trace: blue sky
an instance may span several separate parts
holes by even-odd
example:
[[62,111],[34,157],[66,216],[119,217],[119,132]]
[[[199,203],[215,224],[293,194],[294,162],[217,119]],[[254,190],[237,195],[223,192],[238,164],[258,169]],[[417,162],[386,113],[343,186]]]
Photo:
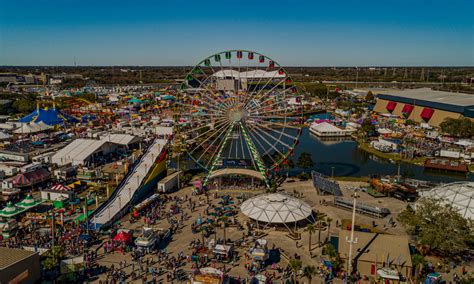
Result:
[[73,65],[75,56],[79,65],[193,65],[206,56],[218,51],[229,49],[248,49],[266,54],[286,66],[413,66],[417,65],[432,66],[474,66],[474,0],[431,1],[411,0],[298,1],[282,0],[241,1],[169,0],[165,1],[51,0],[0,0],[0,65]]

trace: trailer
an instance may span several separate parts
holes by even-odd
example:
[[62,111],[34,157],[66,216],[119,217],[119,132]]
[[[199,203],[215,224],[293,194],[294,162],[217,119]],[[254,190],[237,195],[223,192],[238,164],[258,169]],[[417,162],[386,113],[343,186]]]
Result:
[[178,180],[180,176],[181,174],[182,176],[182,171],[178,171],[168,176],[167,176],[160,180],[157,184],[157,191],[162,193],[166,193],[171,192],[177,189],[178,189]]

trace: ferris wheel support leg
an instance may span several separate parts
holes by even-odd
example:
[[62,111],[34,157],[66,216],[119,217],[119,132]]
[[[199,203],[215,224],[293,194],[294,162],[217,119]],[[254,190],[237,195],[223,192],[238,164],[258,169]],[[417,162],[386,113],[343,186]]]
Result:
[[248,146],[257,166],[257,168],[262,175],[265,183],[268,189],[269,188],[270,190],[270,185],[269,181],[267,177],[267,172],[266,172],[264,163],[258,153],[254,144],[249,137],[247,132],[242,123],[240,121],[239,123],[240,127],[243,134],[243,136]]
[[232,122],[231,126],[228,129],[226,135],[225,133],[224,141],[217,154],[216,157],[215,157],[210,170],[205,179],[203,183],[204,186],[206,186],[209,180],[209,179],[216,167],[217,163],[221,157],[223,150],[225,147],[230,136],[230,135],[233,131],[234,125],[236,123]]

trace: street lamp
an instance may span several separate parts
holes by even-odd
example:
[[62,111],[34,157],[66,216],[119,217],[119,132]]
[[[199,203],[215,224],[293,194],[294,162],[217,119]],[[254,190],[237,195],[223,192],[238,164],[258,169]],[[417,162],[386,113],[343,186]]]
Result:
[[347,235],[346,237],[346,241],[349,242],[349,248],[348,267],[348,273],[352,274],[352,248],[354,243],[357,243],[357,238],[354,239],[355,221],[356,208],[357,198],[359,197],[357,194],[357,189],[355,189],[353,195],[352,194],[353,200],[352,220],[351,227],[351,232],[350,239],[347,238]]

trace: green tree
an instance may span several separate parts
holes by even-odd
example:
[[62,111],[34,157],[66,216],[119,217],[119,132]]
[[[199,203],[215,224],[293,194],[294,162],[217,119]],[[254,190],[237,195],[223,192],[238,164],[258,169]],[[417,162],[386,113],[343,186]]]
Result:
[[308,279],[308,283],[311,284],[313,276],[315,276],[317,272],[316,268],[317,267],[310,265],[303,267],[303,275]]
[[297,275],[302,266],[302,261],[298,259],[290,259],[289,261],[289,265],[292,271],[294,283],[297,283],[296,280]]
[[429,251],[433,251],[444,256],[454,256],[466,250],[472,244],[471,241],[473,239],[472,222],[460,215],[460,213],[450,205],[443,204],[440,200],[424,198],[418,201],[416,211],[409,206],[399,214],[398,219],[406,228],[408,233],[415,237],[420,244],[426,246]]
[[60,246],[54,246],[52,250],[48,251],[46,255],[46,258],[43,262],[43,267],[47,270],[51,270],[56,269],[59,264],[59,263],[63,256],[63,248]]
[[313,167],[314,165],[311,154],[306,152],[302,152],[304,153],[301,153],[297,161],[297,166],[305,170]]
[[307,225],[305,229],[309,234],[309,240],[308,247],[308,251],[311,251],[312,238],[312,234],[316,232],[315,226],[312,224],[307,224]]
[[321,83],[307,83],[303,85],[304,89],[308,92],[313,96],[319,97],[321,98],[326,96],[328,92],[328,89],[326,85]]
[[366,120],[365,118],[361,126],[360,130],[364,136],[365,137],[367,137],[376,131],[375,126],[372,124],[371,119],[367,118]]
[[373,95],[372,91],[369,90],[367,93],[367,94],[365,98],[366,101],[369,102],[373,102],[375,98],[374,93]]
[[450,118],[446,118],[440,125],[441,131],[452,136],[454,136],[462,138],[469,138],[473,136],[474,136],[474,122],[473,122],[468,118],[462,118],[456,119]]
[[15,112],[24,113],[28,113],[34,110],[35,109],[35,105],[34,100],[29,99],[25,98],[21,98],[12,103],[12,107],[17,111]]

